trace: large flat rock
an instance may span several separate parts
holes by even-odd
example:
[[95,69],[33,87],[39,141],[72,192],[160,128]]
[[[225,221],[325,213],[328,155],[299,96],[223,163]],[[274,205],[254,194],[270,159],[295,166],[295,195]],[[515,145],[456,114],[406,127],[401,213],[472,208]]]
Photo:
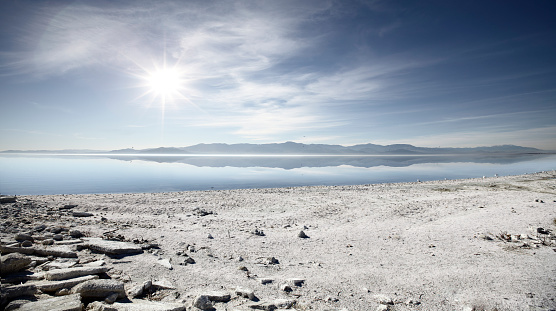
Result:
[[83,310],[83,306],[81,302],[81,298],[79,294],[74,294],[72,295],[62,296],[49,299],[45,299],[27,303],[14,310],[21,311],[79,311]]
[[88,306],[93,311],[185,311],[186,307],[182,304],[178,303],[168,303],[158,302],[143,300],[132,300],[132,303],[118,303],[118,302],[108,305],[104,303],[98,302],[94,302]]
[[142,249],[140,245],[136,245],[131,243],[115,241],[104,240],[100,238],[88,238],[83,240],[85,240],[85,244],[90,250],[106,254],[117,255],[122,255],[135,254],[142,253]]

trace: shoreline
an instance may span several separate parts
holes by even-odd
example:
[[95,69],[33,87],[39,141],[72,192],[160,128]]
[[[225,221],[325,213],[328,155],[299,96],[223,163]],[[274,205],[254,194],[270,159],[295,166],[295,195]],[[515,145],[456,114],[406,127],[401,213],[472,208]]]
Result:
[[[39,241],[42,236],[52,234],[49,228],[60,227],[80,231],[89,238],[109,238],[145,246],[156,244],[158,248],[147,248],[139,254],[115,258],[86,249],[79,251],[79,260],[104,260],[112,279],[121,280],[127,289],[146,281],[165,282],[171,289],[158,289],[151,297],[168,304],[175,303],[191,307],[197,297],[209,291],[222,291],[231,294],[231,301],[213,303],[216,310],[252,310],[255,302],[236,293],[238,287],[251,289],[262,303],[279,299],[291,301],[296,310],[419,310],[538,310],[555,309],[556,267],[556,170],[522,175],[433,181],[339,186],[324,186],[142,193],[18,196],[16,205],[2,204],[2,218],[11,225],[1,227],[2,243],[10,242],[16,233],[31,233]],[[293,279],[303,279],[302,285],[289,284],[291,291],[282,289]],[[538,233],[538,228],[550,231],[546,236]],[[32,229],[41,225],[47,228],[39,232]],[[65,235],[61,242],[74,239]],[[299,238],[301,230],[308,238]]]

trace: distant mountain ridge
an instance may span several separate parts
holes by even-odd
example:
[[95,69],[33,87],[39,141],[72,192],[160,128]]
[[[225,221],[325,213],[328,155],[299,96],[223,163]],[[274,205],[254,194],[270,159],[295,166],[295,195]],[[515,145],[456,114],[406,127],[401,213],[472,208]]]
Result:
[[227,144],[221,143],[201,144],[185,147],[164,147],[144,149],[124,149],[108,151],[80,150],[61,150],[55,151],[43,150],[27,151],[9,150],[1,153],[25,153],[90,154],[108,153],[113,154],[181,154],[185,155],[206,154],[238,155],[242,154],[251,155],[414,155],[455,154],[501,154],[508,153],[521,154],[530,153],[537,154],[554,152],[534,148],[510,145],[464,148],[453,148],[449,147],[443,148],[418,147],[408,144],[379,145],[370,143],[348,146],[321,144],[305,144],[288,141],[284,143],[252,144],[247,143],[239,144]]

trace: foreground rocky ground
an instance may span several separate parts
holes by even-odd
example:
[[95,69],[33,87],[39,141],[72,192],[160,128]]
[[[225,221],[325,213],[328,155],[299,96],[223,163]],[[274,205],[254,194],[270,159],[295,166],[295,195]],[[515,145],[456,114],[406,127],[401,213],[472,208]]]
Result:
[[395,184],[139,194],[109,194],[1,197],[2,294],[0,307],[9,310],[328,310],[556,310],[556,171],[525,175],[494,178]]

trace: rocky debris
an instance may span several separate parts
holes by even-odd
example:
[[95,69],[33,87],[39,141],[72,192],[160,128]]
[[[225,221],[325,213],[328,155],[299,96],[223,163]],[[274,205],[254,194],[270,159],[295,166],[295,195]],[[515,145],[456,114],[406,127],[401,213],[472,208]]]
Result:
[[17,199],[14,195],[13,197],[7,196],[0,196],[0,204],[16,203],[17,201]]
[[293,291],[293,290],[289,284],[283,284],[280,286],[280,290],[285,292],[289,292]]
[[390,305],[386,305],[383,304],[379,305],[376,309],[376,311],[388,311],[392,310]]
[[299,232],[298,235],[299,238],[303,238],[305,239],[310,237],[308,236],[303,230]]
[[261,258],[257,258],[256,263],[264,265],[276,265],[280,263],[279,260],[274,257],[259,257]]
[[72,209],[78,206],[79,205],[73,204],[69,204],[65,205],[61,207],[59,207],[59,210],[67,210]]
[[94,279],[87,281],[83,282],[77,285],[71,289],[71,293],[79,293],[82,297],[101,298],[105,298],[113,294],[117,294],[120,299],[126,297],[124,286],[123,282],[117,280],[107,279]]
[[213,303],[207,295],[199,295],[194,298],[192,305],[196,308],[203,310],[213,310]]
[[73,213],[72,211],[72,216],[75,217],[90,217],[94,216],[94,214],[87,212],[82,212],[74,211]]
[[88,310],[91,311],[185,311],[186,307],[182,304],[178,303],[159,302],[142,300],[132,300],[128,303],[120,302],[116,302],[112,304],[107,304],[103,302],[95,301],[88,305]]
[[152,285],[152,281],[148,280],[131,288],[127,291],[128,295],[133,298],[137,298],[141,297],[144,293],[148,292]]
[[83,310],[83,305],[81,301],[81,296],[78,294],[74,294],[72,295],[62,296],[48,299],[44,299],[32,302],[25,303],[18,308],[14,309],[20,311],[79,311]]
[[248,288],[241,287],[237,287],[235,290],[236,295],[240,296],[241,297],[247,298],[250,300],[256,301],[258,300],[254,293],[254,291]]
[[251,232],[253,235],[260,236],[265,236],[265,233],[261,230],[259,230],[258,228]]
[[34,240],[34,238],[29,234],[21,233],[19,233],[15,235],[14,239],[18,242],[29,241],[33,242]]
[[6,303],[10,300],[21,297],[34,295],[38,290],[36,286],[31,284],[19,284],[21,285],[5,286],[2,285],[0,293],[0,307]]
[[279,299],[274,299],[276,300],[268,301],[263,301],[249,304],[248,307],[252,309],[261,310],[267,310],[271,311],[279,309],[288,309],[292,308],[295,304],[296,302],[295,300]]
[[170,270],[174,269],[173,268],[171,263],[169,259],[165,258],[159,258],[157,261],[158,264],[161,265],[166,268]]
[[286,280],[287,283],[293,286],[296,286],[301,287],[305,281],[305,279],[297,278],[290,278]]
[[79,230],[74,229],[69,231],[69,235],[73,238],[78,239],[84,236],[84,234]]
[[104,240],[100,238],[84,238],[85,244],[83,245],[93,251],[106,254],[113,255],[128,255],[141,253],[143,252],[142,247],[131,243],[125,242]]
[[108,267],[75,267],[77,268],[57,269],[53,270],[45,273],[45,280],[64,280],[77,277],[88,275],[99,274],[108,272]]
[[202,217],[205,216],[214,214],[215,213],[211,211],[207,211],[198,207],[194,209],[193,212],[194,215]]
[[2,276],[14,273],[24,269],[33,261],[29,257],[19,253],[12,253],[1,257],[1,265],[0,274]]
[[261,278],[260,277],[259,282],[263,285],[269,284],[274,282],[274,280],[269,278]]
[[77,253],[73,252],[66,249],[48,248],[28,247],[13,247],[0,245],[0,251],[4,254],[14,253],[18,253],[30,255],[33,254],[39,256],[49,256],[71,258],[77,258]]
[[38,289],[39,289],[43,292],[55,292],[62,289],[70,289],[76,285],[83,282],[99,278],[98,275],[87,275],[80,277],[72,278],[67,280],[55,281],[44,281],[39,283],[35,283]]
[[377,294],[373,296],[374,300],[378,302],[379,304],[386,305],[392,305],[394,304],[393,300],[389,297],[383,294]]

